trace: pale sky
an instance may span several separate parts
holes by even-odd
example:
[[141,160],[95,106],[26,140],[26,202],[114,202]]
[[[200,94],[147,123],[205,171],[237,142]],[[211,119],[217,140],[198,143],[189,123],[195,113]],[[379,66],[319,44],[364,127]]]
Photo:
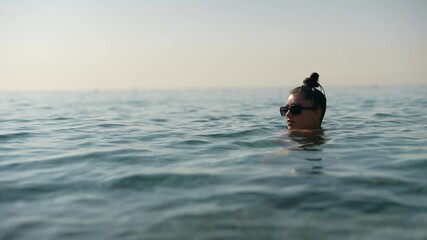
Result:
[[320,74],[320,82],[324,87],[342,85],[427,84],[427,0],[300,0],[290,1],[248,0],[244,1],[230,0],[199,0],[103,1],[99,0],[41,1],[0,0],[0,90],[39,90],[116,89],[266,87],[297,86],[315,70]]

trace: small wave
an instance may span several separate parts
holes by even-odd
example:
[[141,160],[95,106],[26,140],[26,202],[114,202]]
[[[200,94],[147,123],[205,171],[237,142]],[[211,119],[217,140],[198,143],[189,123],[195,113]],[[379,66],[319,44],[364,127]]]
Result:
[[55,194],[59,192],[67,192],[69,193],[75,191],[79,192],[84,191],[92,192],[100,189],[100,183],[93,181],[75,181],[71,182],[62,182],[42,183],[42,182],[26,184],[18,184],[10,182],[5,183],[0,181],[1,188],[0,189],[0,202],[9,202],[27,200],[32,200],[44,197],[46,197],[46,195]]
[[[266,129],[262,128],[253,128],[253,129],[237,131],[227,133],[223,132],[217,133],[203,134],[198,136],[217,138],[236,138],[248,136],[256,134],[258,134]],[[270,130],[269,128],[268,130]]]
[[16,132],[12,133],[0,134],[0,141],[6,141],[20,139],[30,137],[34,134],[30,132]]
[[427,159],[423,156],[414,156],[414,158],[409,160],[407,159],[400,161],[397,165],[396,163],[396,168],[401,170],[410,171],[423,171],[427,170]]
[[258,148],[273,147],[280,146],[281,144],[281,142],[272,140],[257,140],[253,141],[235,141],[234,144],[241,146]]
[[92,151],[81,153],[74,152],[70,153],[50,156],[45,156],[42,158],[37,158],[26,161],[20,161],[18,160],[9,162],[5,164],[2,164],[2,167],[13,168],[24,166],[27,168],[37,168],[43,166],[59,166],[65,164],[72,164],[78,162],[92,162],[90,163],[99,162],[117,162],[129,164],[138,163],[147,159],[151,159],[151,156],[142,156],[149,151],[145,149],[114,149],[112,150],[104,150]]
[[370,213],[370,214],[374,213],[378,213],[387,211],[391,211],[391,209],[404,209],[402,208],[408,209],[408,206],[405,207],[404,204],[400,203],[397,201],[387,198],[383,196],[376,196],[374,197],[370,196],[366,196],[360,195],[360,196],[352,198],[353,199],[343,200],[338,203],[336,207],[339,208],[339,207],[347,209],[355,210],[358,212]]
[[391,117],[395,117],[395,114],[387,113],[376,113],[375,112],[374,117],[385,118]]
[[281,209],[290,209],[297,208],[302,211],[306,210],[311,211],[322,211],[330,207],[335,207],[337,202],[339,202],[339,194],[329,191],[311,190],[305,190],[303,191],[285,195],[272,199],[275,207]]
[[258,116],[256,116],[252,114],[239,114],[235,116],[237,118],[241,120],[249,120],[254,119]]
[[50,120],[59,121],[71,120],[73,118],[63,117],[55,117],[57,118],[53,118]]
[[178,174],[138,174],[124,177],[114,180],[110,184],[111,188],[116,189],[131,189],[138,190],[151,189],[157,187],[199,187],[216,183],[219,181],[218,178],[212,175],[204,174]]
[[218,117],[210,117],[206,120],[210,121],[208,122],[213,121],[218,121],[222,120],[227,119],[226,117],[222,116]]
[[62,186],[61,186],[57,184],[43,184],[43,185],[21,186],[5,186],[3,185],[0,189],[0,202],[8,202],[20,200],[24,200],[33,199],[39,196],[57,191],[62,189]]
[[193,140],[185,140],[181,142],[179,142],[179,144],[188,145],[202,145],[211,143],[208,141],[201,140],[191,139]]
[[157,123],[164,123],[168,122],[168,119],[162,118],[153,118],[151,119],[150,120]]
[[370,187],[374,186],[379,187],[379,186],[384,187],[406,187],[412,184],[406,181],[396,178],[375,176],[369,177],[349,176],[350,177],[345,177],[341,178],[341,181],[346,185],[361,185],[365,187]]
[[106,128],[111,128],[124,127],[128,125],[117,123],[103,123],[105,124],[101,124],[97,125],[97,127]]
[[197,120],[193,120],[190,122],[195,123],[202,123],[211,122],[207,119],[195,119]]

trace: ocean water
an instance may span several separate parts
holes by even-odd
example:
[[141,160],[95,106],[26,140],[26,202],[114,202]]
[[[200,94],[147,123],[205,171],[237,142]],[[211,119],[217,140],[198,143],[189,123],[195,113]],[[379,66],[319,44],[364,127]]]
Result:
[[316,135],[289,134],[279,110],[290,89],[236,89],[220,90],[44,92],[1,92],[0,98],[0,239],[276,239],[427,239],[427,87],[386,87],[330,88],[326,87],[328,106],[323,126],[324,132]]

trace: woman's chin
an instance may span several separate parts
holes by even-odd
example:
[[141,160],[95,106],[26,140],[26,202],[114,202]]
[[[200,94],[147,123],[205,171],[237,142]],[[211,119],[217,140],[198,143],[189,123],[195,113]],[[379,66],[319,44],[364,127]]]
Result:
[[292,122],[288,121],[287,124],[288,131],[289,130],[293,130],[297,129],[297,127],[295,123],[296,122]]
[[303,129],[305,129],[300,127],[296,124],[295,123],[295,122],[290,123],[289,121],[287,124],[287,129],[290,131],[298,130]]

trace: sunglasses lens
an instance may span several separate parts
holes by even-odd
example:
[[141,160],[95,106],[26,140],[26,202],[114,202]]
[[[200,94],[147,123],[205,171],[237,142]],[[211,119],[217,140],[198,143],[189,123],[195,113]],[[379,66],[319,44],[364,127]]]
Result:
[[295,105],[291,106],[290,110],[292,114],[293,115],[297,115],[301,114],[302,110],[302,106],[298,105]]
[[289,108],[286,106],[282,107],[280,107],[280,112],[281,116],[286,116],[287,111],[288,113]]

